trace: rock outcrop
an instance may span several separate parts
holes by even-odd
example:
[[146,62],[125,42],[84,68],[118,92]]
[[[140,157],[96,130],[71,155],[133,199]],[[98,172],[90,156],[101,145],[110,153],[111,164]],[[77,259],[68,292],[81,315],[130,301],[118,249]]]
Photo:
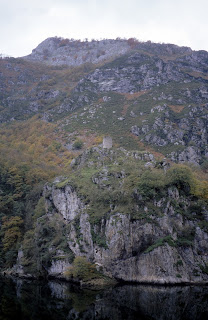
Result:
[[[29,274],[38,268],[40,275],[42,271],[52,277],[64,277],[64,272],[70,267],[74,257],[83,256],[93,263],[107,276],[123,281],[146,283],[208,283],[208,235],[207,231],[208,217],[208,209],[206,203],[193,195],[196,191],[192,191],[192,173],[187,167],[180,167],[171,169],[165,159],[158,163],[151,153],[128,152],[124,149],[112,149],[94,148],[85,152],[74,161],[72,167],[75,173],[68,178],[56,178],[52,184],[46,184],[44,191],[46,214],[38,219],[34,230],[35,238],[31,245],[31,249],[28,257],[28,249],[24,244],[19,252],[18,259],[13,271],[21,276],[25,276],[25,270],[32,270],[28,266],[32,263],[33,269]],[[41,257],[36,266],[31,258],[32,252]],[[141,170],[139,179],[134,176]],[[197,180],[193,180],[196,185]]]
[[[161,217],[152,217],[152,222],[138,221],[132,221],[129,215],[120,213],[112,214],[109,218],[101,220],[100,224],[91,225],[89,215],[80,211],[78,229],[72,219],[68,236],[68,244],[70,248],[76,256],[85,256],[90,260],[97,264],[103,270],[105,274],[120,280],[137,282],[158,283],[202,283],[208,281],[207,273],[203,273],[203,266],[207,265],[208,261],[208,234],[201,229],[196,222],[190,221],[179,214],[175,210],[170,204],[171,201],[185,201],[179,195],[177,190],[169,189],[169,198],[160,200],[157,204],[161,211]],[[68,223],[62,211],[56,206],[58,193],[53,193],[51,200],[58,211]],[[99,245],[93,242],[93,237],[101,235],[105,240],[105,244]],[[68,194],[69,187],[68,186],[61,192]],[[161,209],[161,202],[166,202],[165,206]],[[184,240],[186,236],[190,240]],[[66,206],[67,200],[64,201]],[[189,204],[186,205],[188,210]]]
[[[62,177],[58,178],[51,184],[46,184],[44,192],[46,209],[46,213],[37,224],[36,231],[36,237],[40,237],[44,230],[56,225],[57,232],[53,235],[48,234],[48,238],[52,237],[48,244],[41,240],[44,251],[52,252],[48,262],[44,262],[49,276],[64,277],[64,273],[71,264],[72,257],[83,256],[96,265],[107,276],[124,281],[146,283],[208,283],[208,235],[207,231],[208,217],[208,210],[206,203],[191,194],[189,185],[191,177],[188,169],[179,167],[178,171],[173,172],[173,179],[178,183],[170,182],[163,188],[160,181],[154,180],[157,176],[154,170],[159,170],[161,181],[168,178],[169,167],[165,161],[165,159],[158,164],[152,154],[148,153],[128,152],[123,149],[119,150],[95,148],[82,154],[73,164],[74,171],[79,173],[79,181]],[[117,162],[118,156],[121,162],[121,154],[124,162],[128,161],[133,168],[137,162],[138,168],[143,167],[145,172],[144,184],[141,188],[142,176],[137,184],[128,187],[128,196],[124,192],[129,176],[123,164],[121,168]],[[55,248],[53,237],[61,236],[66,245],[64,252]],[[19,269],[22,276],[21,258],[22,260],[24,248],[19,255],[18,266],[16,273]],[[103,167],[104,160],[108,157],[108,166]],[[181,181],[176,179],[177,174],[183,177]],[[83,178],[87,174],[88,179],[83,183]],[[94,168],[92,159],[96,159],[96,165]],[[106,206],[103,212],[99,212],[102,206]],[[93,174],[89,177],[89,167]],[[152,179],[148,188],[148,179]],[[160,164],[161,169],[154,169]],[[90,197],[86,198],[85,192]]]
[[48,64],[57,66],[60,65],[78,66],[87,63],[98,63],[113,57],[120,55],[125,54],[130,48],[126,40],[110,40],[108,39],[99,41],[95,40],[91,41],[86,40],[86,41],[64,39],[56,37],[52,37],[45,40],[41,43],[34,49],[30,55],[23,58],[30,61],[37,61],[41,62],[43,61]]

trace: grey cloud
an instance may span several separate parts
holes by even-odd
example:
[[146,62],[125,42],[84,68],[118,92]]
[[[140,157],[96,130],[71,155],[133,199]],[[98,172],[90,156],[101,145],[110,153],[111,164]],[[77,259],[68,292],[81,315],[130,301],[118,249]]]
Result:
[[[148,40],[177,43],[191,46],[196,49],[208,49],[208,45],[206,40],[208,27],[208,22],[206,17],[208,9],[208,2],[204,0],[192,1],[194,0],[150,0],[146,1],[142,0],[56,0],[0,0],[0,26],[2,31],[0,35],[0,40],[1,48],[4,52],[15,56],[30,53],[33,48],[46,37],[55,35],[66,37],[80,38],[89,37],[87,38],[114,37],[118,36],[125,37],[137,37],[143,40]],[[58,13],[50,15],[52,9]]]

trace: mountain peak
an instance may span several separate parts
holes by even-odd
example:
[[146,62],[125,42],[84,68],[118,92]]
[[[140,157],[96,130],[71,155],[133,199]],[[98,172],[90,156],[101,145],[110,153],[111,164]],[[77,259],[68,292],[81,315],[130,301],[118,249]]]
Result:
[[72,39],[66,39],[58,37],[51,37],[46,39],[35,48],[30,55],[23,58],[27,60],[43,62],[50,65],[59,65],[78,66],[87,63],[91,63],[96,64],[124,54],[134,49],[160,56],[168,56],[185,54],[189,54],[193,51],[188,47],[182,47],[172,44],[160,44],[149,41],[145,42],[141,42],[135,38],[123,39],[119,38],[115,39],[91,40],[85,39],[84,41]]
[[50,65],[62,65],[77,66],[81,65],[85,63],[98,63],[113,57],[121,55],[126,53],[131,47],[127,40],[116,39],[116,40],[109,39],[103,40],[94,40],[88,41],[87,39],[84,41],[72,39],[65,39],[57,37],[50,37],[42,42],[34,49],[30,55],[23,58],[27,60],[43,62]]

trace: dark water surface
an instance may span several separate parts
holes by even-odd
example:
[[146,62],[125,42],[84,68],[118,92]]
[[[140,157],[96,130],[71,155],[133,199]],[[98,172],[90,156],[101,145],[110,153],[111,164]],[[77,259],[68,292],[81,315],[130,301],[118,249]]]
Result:
[[29,281],[17,279],[0,279],[0,320],[19,320],[32,319],[36,320],[89,319],[111,319],[115,320],[119,319],[130,319],[145,320],[149,319],[166,320],[197,320],[199,319],[208,320],[208,287],[204,286],[199,287],[195,286],[178,287],[173,287],[134,285],[125,285],[109,288],[105,290],[97,291],[82,289],[69,283],[53,281],[45,282]]

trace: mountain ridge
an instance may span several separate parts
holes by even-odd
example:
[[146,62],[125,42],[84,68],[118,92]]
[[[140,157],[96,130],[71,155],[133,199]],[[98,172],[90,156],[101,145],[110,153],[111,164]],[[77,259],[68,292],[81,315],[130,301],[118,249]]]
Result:
[[188,47],[182,47],[172,44],[157,44],[150,41],[145,42],[141,42],[135,38],[123,39],[119,38],[115,39],[111,39],[84,41],[72,39],[67,39],[56,37],[50,37],[41,42],[36,48],[32,50],[32,53],[22,58],[33,61],[42,61],[51,65],[69,65],[76,66],[87,62],[98,63],[109,59],[110,58],[122,55],[134,49],[149,52],[153,52],[154,54],[170,56],[180,54],[190,53],[193,51]]

